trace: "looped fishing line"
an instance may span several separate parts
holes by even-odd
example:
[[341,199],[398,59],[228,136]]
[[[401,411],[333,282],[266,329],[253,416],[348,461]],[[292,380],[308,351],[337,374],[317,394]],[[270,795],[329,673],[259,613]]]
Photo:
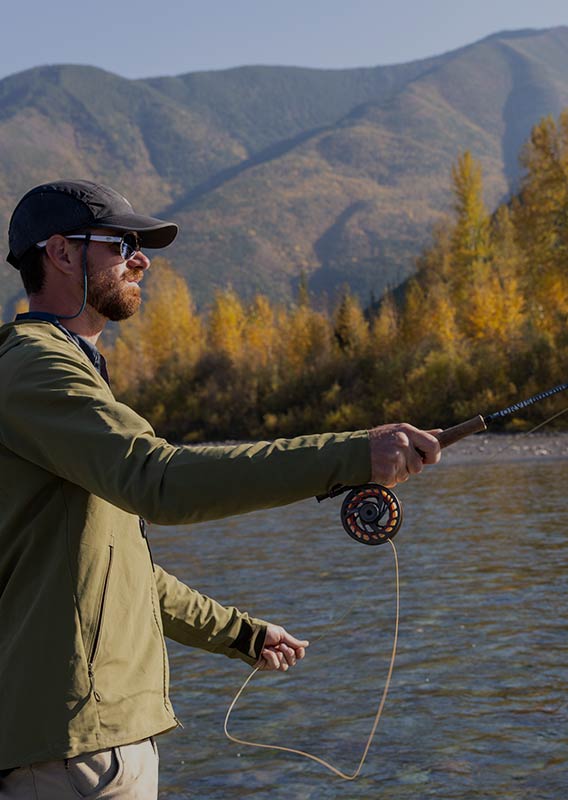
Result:
[[258,667],[254,669],[241,686],[229,707],[224,720],[224,733],[229,740],[237,744],[266,749],[276,750],[301,756],[319,764],[343,779],[349,781],[353,780],[358,777],[365,761],[380,721],[390,686],[396,655],[398,636],[400,605],[399,567],[396,549],[392,539],[388,539],[393,551],[396,583],[396,609],[395,626],[392,651],[385,685],[364,750],[356,770],[351,774],[347,774],[327,761],[311,753],[295,748],[272,744],[263,743],[241,739],[229,733],[228,728],[229,719],[239,699],[250,682],[257,672],[262,671]]
[[[240,745],[280,751],[296,755],[314,761],[344,780],[351,781],[357,778],[361,771],[369,751],[380,721],[389,690],[393,672],[397,649],[400,607],[400,594],[398,556],[393,540],[389,538],[389,542],[393,551],[396,581],[396,612],[395,627],[391,657],[384,689],[373,722],[372,727],[358,765],[353,773],[347,774],[324,759],[308,752],[295,748],[241,739],[229,733],[228,724],[231,715],[246,688],[257,672],[262,671],[258,667],[254,669],[241,686],[230,705],[227,711],[224,722],[224,733],[229,740]],[[567,388],[567,383],[548,392],[542,393],[529,401],[517,404],[508,408],[504,412],[509,412],[522,408],[538,399],[543,399]],[[521,437],[527,436],[568,412],[568,406],[521,435]],[[492,456],[489,460],[493,460],[509,448],[512,444],[508,444]],[[493,419],[502,416],[503,412],[491,415]],[[344,619],[348,611],[339,618]]]

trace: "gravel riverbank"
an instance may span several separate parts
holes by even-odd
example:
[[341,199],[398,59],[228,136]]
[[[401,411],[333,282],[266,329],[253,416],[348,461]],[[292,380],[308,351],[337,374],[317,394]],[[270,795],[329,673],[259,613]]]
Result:
[[516,433],[490,434],[486,433],[474,435],[460,441],[444,450],[443,459],[445,463],[465,463],[475,461],[494,461],[503,462],[518,461],[528,459],[568,459],[568,432],[536,432],[531,434]]

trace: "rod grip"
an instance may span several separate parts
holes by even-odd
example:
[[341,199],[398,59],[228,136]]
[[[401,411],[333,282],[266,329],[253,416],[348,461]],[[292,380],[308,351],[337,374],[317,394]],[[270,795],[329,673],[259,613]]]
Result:
[[483,417],[480,415],[477,416],[447,429],[436,435],[440,443],[442,449],[472,434],[485,431],[487,427]]

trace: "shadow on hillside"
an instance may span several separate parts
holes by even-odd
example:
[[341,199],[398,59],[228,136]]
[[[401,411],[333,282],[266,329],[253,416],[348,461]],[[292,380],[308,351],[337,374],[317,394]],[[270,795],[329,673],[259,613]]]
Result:
[[281,157],[300,145],[323,132],[330,130],[332,126],[321,126],[302,133],[289,139],[281,141],[263,150],[234,166],[220,171],[195,187],[158,212],[158,216],[166,217],[173,215],[196,202],[205,195],[215,190],[250,169]]

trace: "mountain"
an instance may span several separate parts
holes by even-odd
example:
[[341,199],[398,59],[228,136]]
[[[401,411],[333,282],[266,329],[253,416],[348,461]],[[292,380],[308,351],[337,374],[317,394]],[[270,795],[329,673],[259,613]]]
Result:
[[[275,299],[289,300],[302,273],[307,275],[311,289],[332,294],[345,282],[365,299],[405,280],[414,268],[414,258],[427,241],[433,223],[448,210],[450,169],[459,154],[468,148],[483,166],[488,204],[493,205],[513,190],[519,176],[518,153],[533,124],[546,114],[557,115],[568,103],[568,27],[499,33],[459,50],[408,64],[360,69],[326,70],[280,67],[251,67],[132,81],[89,66],[51,66],[35,68],[0,81],[0,233],[4,239],[10,211],[26,188],[57,177],[84,177],[110,183],[128,196],[139,210],[172,218],[181,224],[181,235],[167,253],[175,267],[186,276],[199,303],[206,303],[215,286],[229,283],[246,298],[261,290]],[[0,303],[8,309],[20,290],[18,275],[8,265],[1,265]]]

